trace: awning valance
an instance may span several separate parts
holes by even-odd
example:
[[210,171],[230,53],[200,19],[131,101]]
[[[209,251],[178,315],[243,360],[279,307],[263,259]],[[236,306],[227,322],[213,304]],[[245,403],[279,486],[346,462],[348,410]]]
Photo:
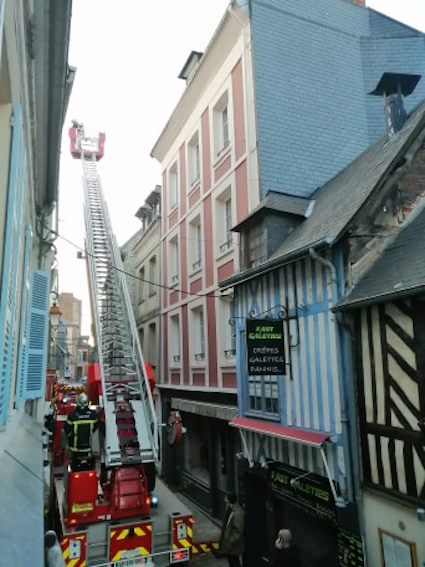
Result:
[[259,420],[237,416],[230,421],[228,425],[241,429],[267,435],[302,444],[319,448],[330,439],[330,435],[326,433],[285,426],[271,422],[267,422]]
[[[245,431],[253,432],[263,436],[259,449],[259,453],[263,451],[265,439],[266,435],[301,444],[319,449],[322,460],[330,485],[335,502],[338,507],[346,507],[346,501],[337,495],[335,485],[332,477],[324,448],[325,442],[331,441],[331,437],[329,433],[308,430],[280,425],[276,423],[236,416],[229,423],[230,426],[238,428],[240,433],[245,455],[249,462],[250,466],[253,466],[253,457],[248,446],[248,441],[245,437]],[[263,454],[260,459],[262,466],[268,466]]]

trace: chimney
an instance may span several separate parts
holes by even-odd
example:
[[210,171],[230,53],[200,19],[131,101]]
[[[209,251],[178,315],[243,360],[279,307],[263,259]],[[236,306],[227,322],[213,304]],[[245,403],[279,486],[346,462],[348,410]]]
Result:
[[360,6],[365,6],[365,0],[351,0],[352,3]]
[[375,95],[379,95],[383,96],[385,115],[386,116],[387,130],[389,137],[393,137],[403,128],[407,115],[404,105],[404,97],[412,93],[421,77],[420,75],[403,74],[395,73],[383,73],[383,74],[376,88],[368,94]]

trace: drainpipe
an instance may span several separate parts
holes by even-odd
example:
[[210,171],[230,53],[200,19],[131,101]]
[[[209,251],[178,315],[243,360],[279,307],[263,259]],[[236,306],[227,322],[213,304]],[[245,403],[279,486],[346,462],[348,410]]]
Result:
[[[344,455],[345,472],[342,476],[343,481],[341,484],[341,492],[344,499],[348,498],[349,501],[353,501],[353,490],[350,453],[348,418],[346,404],[345,389],[343,379],[343,370],[341,350],[341,342],[339,324],[336,320],[337,327],[336,340],[336,350],[338,374],[338,382],[341,412],[342,440]],[[314,248],[310,248],[309,253],[310,257],[321,264],[331,272],[332,305],[336,305],[338,299],[337,274],[336,269],[332,262],[319,255]]]

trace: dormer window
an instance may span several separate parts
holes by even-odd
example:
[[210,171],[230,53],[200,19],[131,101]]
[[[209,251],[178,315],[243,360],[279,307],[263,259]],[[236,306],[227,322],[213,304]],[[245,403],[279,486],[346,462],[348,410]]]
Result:
[[264,239],[264,232],[262,222],[260,224],[247,228],[243,235],[245,260],[244,264],[246,269],[254,267],[258,265],[265,260],[264,255],[264,250],[265,246]]

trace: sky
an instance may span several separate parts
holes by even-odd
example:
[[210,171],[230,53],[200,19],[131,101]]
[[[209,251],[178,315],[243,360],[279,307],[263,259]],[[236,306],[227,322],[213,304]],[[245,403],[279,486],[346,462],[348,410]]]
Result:
[[[113,229],[120,247],[142,226],[134,214],[157,184],[161,184],[159,163],[149,155],[184,90],[185,82],[177,78],[191,51],[204,51],[227,8],[229,0],[121,0],[120,4],[113,0],[73,0],[70,43],[68,62],[77,69],[64,126],[61,153],[59,188],[59,216],[57,247],[58,252],[59,292],[69,292],[82,301],[82,335],[90,335],[90,320],[85,261],[77,258],[77,252],[84,249],[85,230],[83,216],[83,191],[81,162],[72,158],[69,149],[69,128],[73,119],[83,123],[87,130],[106,133],[105,156],[97,165]],[[366,0],[366,5],[425,32],[425,0]]]

